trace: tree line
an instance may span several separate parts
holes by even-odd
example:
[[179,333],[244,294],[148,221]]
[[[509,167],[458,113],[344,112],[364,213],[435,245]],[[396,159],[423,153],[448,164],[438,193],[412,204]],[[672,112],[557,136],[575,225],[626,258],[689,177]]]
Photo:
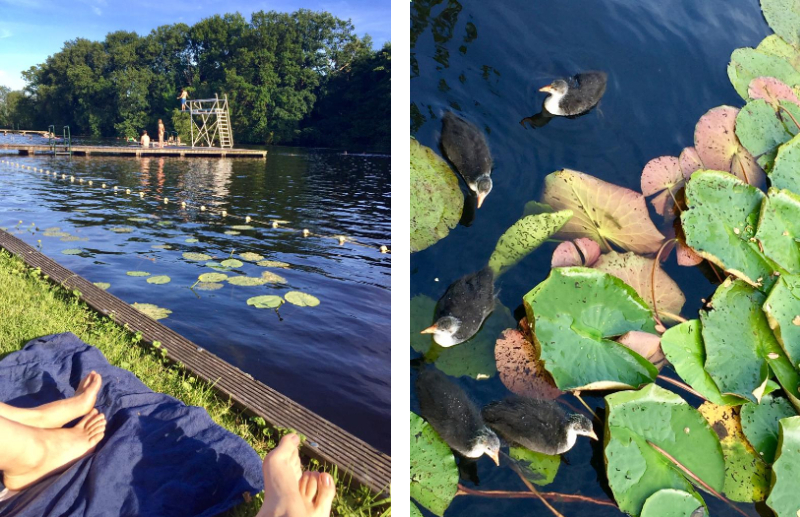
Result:
[[0,127],[46,129],[50,124],[70,126],[72,133],[108,137],[137,137],[144,128],[153,135],[159,118],[164,120],[168,130],[188,134],[188,114],[179,112],[177,96],[184,87],[192,98],[213,98],[215,94],[228,95],[236,143],[310,145],[370,149],[388,149],[390,144],[390,43],[375,52],[370,36],[357,37],[352,24],[325,12],[299,10],[293,13],[255,12],[249,21],[239,14],[214,15],[191,26],[180,23],[158,27],[145,36],[125,31],[110,32],[102,42],[80,38],[66,42],[60,51],[22,74],[28,85],[19,92],[0,85]]

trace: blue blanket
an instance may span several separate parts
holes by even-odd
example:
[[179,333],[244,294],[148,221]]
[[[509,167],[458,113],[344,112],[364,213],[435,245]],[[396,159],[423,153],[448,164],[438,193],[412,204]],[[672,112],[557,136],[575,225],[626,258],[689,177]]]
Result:
[[130,372],[111,366],[101,352],[83,342],[72,333],[44,337],[30,342],[20,351],[10,354],[0,362],[0,400],[18,407],[34,407],[44,403],[72,396],[81,379],[92,370],[102,374],[103,382],[96,406],[108,419],[106,435],[93,454],[79,461],[60,474],[51,476],[0,504],[0,516],[170,516],[214,516],[243,501],[244,493],[256,494],[264,487],[260,458],[245,441],[214,423],[204,409],[185,405],[172,397],[151,391]]

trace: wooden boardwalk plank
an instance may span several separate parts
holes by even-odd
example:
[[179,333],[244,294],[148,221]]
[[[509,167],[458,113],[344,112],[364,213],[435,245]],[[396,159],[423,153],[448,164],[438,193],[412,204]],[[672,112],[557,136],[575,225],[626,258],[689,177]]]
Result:
[[44,255],[23,241],[0,229],[0,247],[18,256],[33,268],[40,268],[52,281],[72,290],[80,291],[82,299],[95,310],[114,319],[119,325],[127,325],[132,331],[141,332],[146,343],[158,341],[167,349],[168,358],[183,365],[196,376],[213,385],[216,390],[253,414],[259,416],[272,425],[292,428],[309,437],[301,452],[306,455],[331,464],[352,475],[354,481],[368,487],[374,492],[388,492],[391,476],[391,458],[373,447],[297,403],[209,352],[203,350],[196,344],[170,329],[137,311],[133,307]]
[[[78,146],[72,146],[72,154],[80,156],[101,155],[134,156],[163,156],[196,157],[239,157],[266,158],[267,150],[222,148],[214,147],[209,148],[191,147],[170,147],[160,148],[154,147],[144,148],[136,146]],[[0,144],[0,150],[15,151],[23,155],[46,154],[52,154],[52,148],[48,145],[12,144]],[[56,146],[59,153],[63,152],[63,146]]]

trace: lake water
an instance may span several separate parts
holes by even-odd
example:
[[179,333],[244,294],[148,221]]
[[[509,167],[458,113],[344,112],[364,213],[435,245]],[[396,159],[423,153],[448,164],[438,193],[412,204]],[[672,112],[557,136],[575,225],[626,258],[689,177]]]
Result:
[[[111,283],[109,292],[130,303],[151,303],[172,311],[168,318],[160,321],[215,354],[387,453],[390,447],[390,255],[379,252],[380,245],[390,246],[390,173],[388,156],[345,155],[339,152],[270,147],[267,160],[255,159],[64,157],[0,155],[0,159],[67,175],[67,181],[0,164],[0,225],[35,247],[40,240],[43,253],[91,281]],[[252,286],[224,284],[217,290],[190,290],[200,274],[218,271],[205,266],[206,261],[186,260],[184,252],[204,253],[218,263],[232,256],[244,264],[224,273],[230,276],[260,277],[265,270],[283,277],[284,282]],[[321,300],[317,307],[302,307],[286,303],[277,311],[248,306],[249,297],[273,294],[281,296],[292,290],[310,294]],[[262,267],[239,256],[248,251],[269,260],[284,262],[289,267]],[[149,284],[146,277],[128,277],[127,271],[141,271],[172,278],[166,285]],[[246,214],[258,221],[282,221],[276,230],[270,224],[250,223],[253,229],[231,229],[232,225],[245,225]],[[343,235],[369,246],[339,243],[332,235]],[[55,226],[68,235],[44,236],[44,231]],[[67,249],[81,249],[78,255],[62,254]],[[301,235],[304,228],[324,237]],[[222,209],[230,214],[225,220],[218,214]],[[22,139],[9,136],[3,142]],[[179,207],[184,200],[190,208]]]
[[[451,282],[484,266],[500,235],[521,216],[525,203],[539,198],[546,174],[567,167],[639,191],[641,170],[650,159],[663,155],[677,156],[684,147],[693,145],[694,126],[701,115],[714,106],[728,104],[739,107],[744,104],[727,79],[726,68],[733,49],[757,44],[771,32],[762,17],[757,0],[706,1],[686,0],[584,0],[483,2],[479,0],[449,1],[414,0],[411,5],[412,68],[411,73],[411,133],[423,144],[438,150],[442,113],[448,109],[464,115],[486,131],[494,159],[494,187],[469,227],[459,226],[435,246],[411,256],[411,294],[438,299]],[[518,121],[539,112],[545,95],[536,91],[553,80],[587,70],[605,70],[609,75],[608,89],[598,109],[578,119],[555,118],[545,127],[524,129]],[[560,468],[556,481],[543,490],[591,496],[605,501],[614,501],[605,481],[602,444],[581,438]],[[499,279],[500,301],[519,317],[522,296],[548,276],[554,244],[545,244]],[[445,516],[551,515],[537,500],[457,496]],[[686,294],[683,316],[695,317],[703,299],[709,297],[716,288],[698,269],[677,267],[673,257],[664,267]],[[527,490],[510,468],[498,468],[486,457],[478,462],[477,475],[480,485],[462,477],[464,486],[486,490]],[[479,405],[503,398],[509,393],[497,377],[478,381],[463,376],[458,381]],[[590,515],[598,517],[622,515],[614,508],[578,503],[555,504],[565,516]],[[709,495],[703,494],[711,515],[730,515],[733,511]],[[599,396],[585,398],[592,408],[601,408],[603,399]],[[755,505],[739,505],[749,515],[758,516]],[[419,411],[413,391],[415,371],[412,367],[412,411]],[[681,391],[681,395],[696,406],[700,401]],[[761,515],[771,514],[760,504]],[[573,397],[567,401],[579,407]]]

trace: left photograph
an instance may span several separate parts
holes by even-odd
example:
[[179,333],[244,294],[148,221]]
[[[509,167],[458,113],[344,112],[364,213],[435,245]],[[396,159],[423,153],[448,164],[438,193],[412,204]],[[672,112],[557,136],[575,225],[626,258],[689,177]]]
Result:
[[234,1],[224,5],[87,0],[74,5],[0,0],[0,307],[0,516],[194,516],[390,517],[391,257],[390,85],[391,49],[390,0],[298,1],[280,5]]

